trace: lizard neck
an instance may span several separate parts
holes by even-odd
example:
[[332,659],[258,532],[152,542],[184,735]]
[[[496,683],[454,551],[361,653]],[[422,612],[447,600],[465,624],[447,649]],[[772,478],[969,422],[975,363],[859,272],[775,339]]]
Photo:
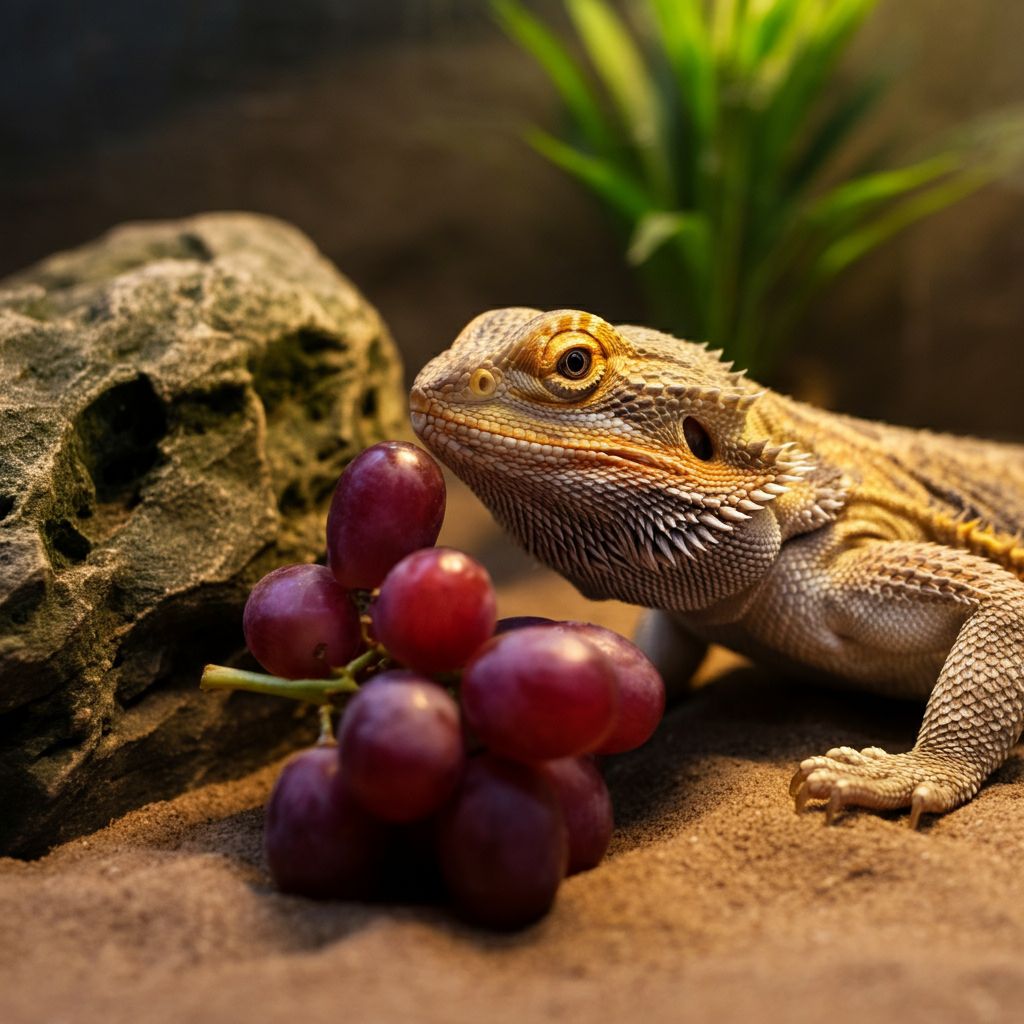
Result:
[[475,492],[499,522],[534,558],[568,578],[588,599],[612,599],[675,611],[709,608],[746,591],[769,573],[783,542],[777,518],[769,507],[752,513],[741,522],[730,522],[725,532],[685,518],[690,506],[681,505],[669,481],[646,478],[624,481],[613,464],[603,470],[587,459],[587,483],[581,487],[578,475],[560,469],[550,473],[535,465],[518,467],[510,460],[502,474],[495,474],[474,459],[446,449],[446,462]]

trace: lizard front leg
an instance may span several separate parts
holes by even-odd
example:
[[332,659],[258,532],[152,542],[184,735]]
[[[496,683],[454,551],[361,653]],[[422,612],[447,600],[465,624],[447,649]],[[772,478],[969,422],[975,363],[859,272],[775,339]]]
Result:
[[683,629],[678,620],[669,613],[658,610],[648,610],[640,620],[632,640],[652,661],[662,677],[665,685],[667,704],[679,702],[690,690],[690,681],[707,652],[708,645]]
[[826,668],[873,687],[889,678],[909,690],[936,648],[949,650],[928,701],[922,725],[913,749],[894,755],[872,746],[860,752],[842,747],[803,761],[791,785],[798,812],[812,799],[826,799],[826,822],[850,803],[880,810],[911,806],[910,825],[915,828],[922,812],[947,812],[971,798],[988,775],[1003,762],[1021,734],[1024,717],[1024,583],[996,564],[962,551],[931,544],[910,542],[877,542],[844,552],[827,565],[827,588],[821,598],[822,617],[818,624],[831,639],[817,660]]

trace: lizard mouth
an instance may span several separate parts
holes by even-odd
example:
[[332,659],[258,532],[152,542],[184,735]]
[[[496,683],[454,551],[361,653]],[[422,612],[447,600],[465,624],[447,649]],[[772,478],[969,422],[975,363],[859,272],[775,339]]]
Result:
[[414,389],[410,396],[410,418],[414,431],[426,442],[427,426],[431,426],[460,447],[467,444],[472,447],[473,437],[462,432],[472,430],[476,435],[476,439],[483,437],[492,443],[498,443],[510,450],[519,450],[533,454],[554,455],[558,459],[617,461],[660,471],[675,478],[683,475],[682,467],[675,464],[673,460],[659,457],[621,445],[612,447],[582,447],[567,440],[553,439],[537,434],[524,438],[515,438],[501,432],[498,424],[491,423],[478,425],[460,424],[453,413]]
[[602,454],[648,467],[664,469],[669,469],[662,461],[643,453],[627,449],[617,448],[613,449],[597,449],[598,454]]

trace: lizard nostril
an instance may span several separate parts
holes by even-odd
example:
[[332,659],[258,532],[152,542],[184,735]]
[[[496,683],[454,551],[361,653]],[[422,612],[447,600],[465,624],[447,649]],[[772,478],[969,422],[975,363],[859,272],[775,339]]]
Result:
[[496,386],[496,382],[492,373],[486,369],[480,368],[475,371],[471,377],[469,384],[471,392],[479,397],[487,397],[494,393]]

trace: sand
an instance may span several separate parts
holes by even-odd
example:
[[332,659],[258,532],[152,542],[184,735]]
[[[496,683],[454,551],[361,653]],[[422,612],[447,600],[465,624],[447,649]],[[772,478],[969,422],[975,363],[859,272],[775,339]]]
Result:
[[[787,784],[800,759],[840,743],[905,749],[913,743],[921,706],[816,690],[741,664],[718,652],[703,673],[710,681],[669,713],[651,742],[607,765],[618,825],[609,856],[596,870],[566,880],[548,917],[515,934],[497,934],[465,925],[444,907],[308,901],[274,892],[261,851],[262,808],[278,766],[142,808],[31,863],[0,859],[0,1020],[3,1024],[367,1022],[729,1022],[996,1022],[1024,1017],[1024,764],[1018,751],[970,804],[911,833],[905,814],[851,811],[826,828],[820,808],[795,816]],[[621,604],[590,605],[552,575],[536,570],[512,575],[501,587],[501,611],[589,618],[629,631],[638,612]],[[486,546],[494,537],[477,523],[474,547]]]

